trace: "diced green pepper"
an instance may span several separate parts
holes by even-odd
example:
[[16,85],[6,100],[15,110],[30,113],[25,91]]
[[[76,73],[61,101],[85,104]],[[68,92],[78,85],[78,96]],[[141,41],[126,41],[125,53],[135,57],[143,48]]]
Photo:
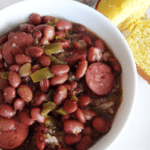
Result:
[[55,39],[58,40],[63,40],[65,39],[59,36],[55,36]]
[[52,55],[49,56],[51,60],[54,64],[67,64],[67,62],[63,61],[62,61],[54,56]]
[[67,115],[67,113],[63,108],[62,106],[61,108],[55,111],[57,113],[61,115]]
[[53,26],[54,25],[52,21],[48,20],[47,23],[47,25]]
[[66,37],[70,37],[70,35],[69,31],[67,31],[65,30]]
[[54,20],[54,23],[57,23],[59,21],[56,17]]
[[43,109],[41,111],[41,115],[45,117],[47,117],[48,113],[54,110],[55,110],[57,105],[53,102],[49,101],[49,102],[43,104]]
[[44,68],[43,68],[35,72],[30,75],[31,78],[34,83],[39,82],[44,79],[46,79],[50,78],[54,76],[53,74],[48,67]]
[[73,100],[77,102],[78,101],[79,101],[74,92],[72,95],[71,93],[71,100]]
[[56,127],[56,123],[57,123],[55,119],[49,116],[46,120],[45,124],[48,128],[49,127],[50,130],[54,130]]
[[60,43],[51,43],[49,44],[44,46],[43,48],[46,54],[46,55],[50,56],[52,54],[56,54],[62,52],[63,52],[62,44]]
[[3,71],[5,72],[1,72],[1,78],[3,79],[7,79],[8,81],[9,75],[9,71]]

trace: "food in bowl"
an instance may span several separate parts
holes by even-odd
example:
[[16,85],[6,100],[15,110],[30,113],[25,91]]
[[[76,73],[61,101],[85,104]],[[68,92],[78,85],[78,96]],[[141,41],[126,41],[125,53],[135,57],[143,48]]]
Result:
[[0,42],[1,47],[0,54],[0,98],[0,114],[1,118],[0,123],[0,148],[7,149],[27,149],[52,150],[56,149],[63,150],[85,150],[92,146],[106,134],[110,131],[114,119],[118,109],[122,101],[121,66],[110,49],[103,40],[83,25],[59,18],[48,16],[41,16],[35,13],[30,15],[28,23],[21,24],[19,28],[1,37]]

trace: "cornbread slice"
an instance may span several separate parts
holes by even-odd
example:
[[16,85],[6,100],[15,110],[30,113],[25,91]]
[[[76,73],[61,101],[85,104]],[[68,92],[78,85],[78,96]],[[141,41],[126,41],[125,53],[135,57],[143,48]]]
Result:
[[133,26],[132,23],[136,21],[145,15],[145,11],[150,5],[150,0],[102,0],[98,3],[97,4],[96,9],[104,15],[119,28],[120,32],[121,31],[125,30],[128,26]]
[[145,79],[150,83],[150,51],[150,19],[146,21],[141,21],[136,24],[131,33],[126,39],[129,45],[135,60],[135,62],[137,65],[138,73]]

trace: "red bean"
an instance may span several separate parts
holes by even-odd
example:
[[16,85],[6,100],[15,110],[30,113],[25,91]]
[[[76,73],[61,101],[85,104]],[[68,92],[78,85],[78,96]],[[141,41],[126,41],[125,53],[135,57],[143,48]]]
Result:
[[43,124],[41,123],[37,123],[35,124],[34,125],[34,131],[36,132],[40,131],[44,133],[45,133],[50,129]]
[[101,118],[98,116],[94,118],[92,122],[93,127],[99,132],[105,134],[110,130],[110,128],[108,124]]
[[77,24],[74,29],[75,32],[80,33],[85,32],[86,31],[86,27],[80,24]]
[[88,61],[89,62],[93,62],[100,61],[102,58],[102,50],[98,48],[94,47],[90,47],[90,48],[88,52],[88,59],[87,57]]
[[83,109],[77,108],[77,110],[75,112],[76,117],[80,122],[85,123],[86,122],[86,118],[83,111],[81,110]]
[[0,62],[2,62],[3,58],[2,54],[2,50],[0,48]]
[[42,55],[39,59],[38,57],[38,61],[42,67],[48,67],[51,63],[51,62],[50,58],[45,55]]
[[31,116],[33,120],[36,120],[40,123],[45,123],[46,119],[45,117],[44,117],[40,114],[41,110],[40,108],[36,107],[35,107],[31,109]]
[[45,24],[49,22],[47,21],[53,21],[55,19],[51,16],[45,16],[44,15],[43,20]]
[[80,133],[80,131],[81,133],[84,128],[84,125],[80,122],[76,120],[70,119],[65,121],[64,122],[64,131],[67,133],[72,134],[76,134],[76,135]]
[[81,95],[83,96],[79,96],[78,98],[79,102],[78,100],[78,106],[80,107],[84,107],[89,105],[91,101],[91,98],[90,97],[86,95]]
[[41,69],[41,66],[38,64],[36,64],[32,66],[32,73],[33,73]]
[[28,63],[32,63],[32,58],[26,55],[22,54],[18,54],[15,56],[15,60],[17,64],[22,65]]
[[9,81],[10,85],[14,88],[17,88],[21,83],[21,79],[18,73],[14,71],[10,71],[9,76]]
[[32,34],[33,37],[38,40],[41,39],[42,35],[41,31],[35,28],[34,27]]
[[75,81],[71,81],[73,82],[69,82],[69,84],[71,88],[71,90],[73,90],[77,88],[78,83]]
[[17,90],[18,95],[26,102],[30,102],[31,101],[33,97],[33,93],[29,86],[27,85],[23,85],[23,84],[19,86]]
[[56,28],[61,31],[70,31],[72,28],[72,23],[69,21],[63,20],[59,20],[56,24]]
[[25,106],[25,101],[21,100],[23,99],[17,98],[16,100],[15,98],[14,105],[15,110],[20,110],[24,108]]
[[39,131],[39,132],[36,133],[35,138],[36,147],[40,150],[44,150],[45,146],[45,138],[43,133]]
[[68,100],[65,101],[63,106],[64,110],[68,113],[72,113],[76,111],[77,110],[77,106],[76,101],[68,99]]
[[7,118],[11,118],[11,117],[15,116],[16,112],[13,107],[8,104],[1,104],[0,107],[0,116]]
[[66,34],[64,31],[56,31],[56,32],[55,36],[59,36],[60,37],[65,38]]
[[41,45],[48,45],[49,43],[49,41],[47,37],[43,37],[42,39],[41,37],[40,44]]
[[83,92],[83,89],[81,88],[78,88],[74,89],[74,90],[69,92],[69,96],[70,95],[74,94],[77,95]]
[[40,33],[43,33],[46,26],[49,26],[46,24],[39,24],[41,25],[37,25],[35,28],[35,30],[38,30],[42,32]]
[[51,70],[52,73],[58,76],[61,76],[69,72],[70,68],[68,65],[53,65],[50,70]]
[[82,78],[84,76],[87,69],[88,64],[86,60],[81,60],[83,61],[79,61],[79,63],[75,73],[75,76],[78,78]]
[[41,23],[42,19],[40,15],[36,13],[34,13],[30,15],[29,20],[31,24],[37,25]]
[[82,134],[74,135],[70,134],[66,134],[65,133],[64,138],[63,140],[66,145],[73,145],[78,143],[78,141],[79,143],[82,137]]
[[70,21],[64,20],[59,20],[56,24],[56,28],[61,31],[70,31],[72,28],[72,23]]
[[92,131],[92,128],[87,126],[87,127],[84,128],[83,133],[85,135],[91,135]]
[[94,138],[98,138],[99,134],[99,132],[98,132],[94,129],[92,127],[86,126],[88,127],[85,127],[82,133],[85,135],[88,135]]
[[65,49],[69,48],[70,46],[70,44],[68,40],[62,40],[58,41],[62,44],[62,48]]
[[47,92],[50,86],[50,83],[48,79],[44,79],[40,81],[40,90],[45,93],[46,92]]
[[4,90],[4,98],[6,102],[11,103],[12,103],[14,99],[16,96],[16,92],[15,88],[11,87],[12,86],[7,86]]
[[37,58],[42,56],[44,52],[43,48],[39,46],[28,46],[25,51],[25,54],[29,56]]
[[53,101],[58,105],[62,104],[63,102],[67,97],[67,88],[63,85],[59,85],[56,90],[54,94],[54,96]]
[[31,104],[31,106],[39,106],[44,103],[44,102],[46,98],[46,94],[43,93],[39,91],[37,91],[34,95],[33,100]]
[[65,83],[65,82],[68,78],[68,74],[65,74],[61,76],[54,76],[54,77],[50,79],[50,84],[53,86],[60,85],[64,83]]
[[73,43],[73,47],[76,49],[85,49],[87,46],[86,42],[84,40],[80,40],[78,41]]
[[17,117],[18,117],[19,121],[24,124],[28,126],[31,126],[34,122],[34,121],[31,117],[28,110],[26,109],[22,110],[20,110]]
[[111,57],[112,58],[109,58],[108,62],[111,67],[112,67],[115,72],[120,73],[121,73],[121,67],[117,60],[116,59]]
[[94,46],[102,50],[103,53],[105,50],[104,42],[101,40],[97,40],[95,41],[94,42]]
[[0,131],[7,131],[14,130],[16,126],[14,119],[11,119],[0,117]]
[[22,84],[27,83],[31,80],[30,76],[25,76],[27,77],[23,77],[22,76],[21,81]]
[[55,36],[55,32],[54,27],[50,26],[46,26],[43,33],[44,37],[47,37],[49,41],[53,40]]
[[93,111],[89,109],[83,109],[84,115],[85,113],[86,120],[92,120],[97,114]]
[[71,89],[70,85],[65,83],[66,84],[63,84],[67,89],[69,92]]
[[[30,24],[26,23],[28,24],[24,24],[20,26],[20,31],[26,32],[32,34],[33,31],[35,27],[34,25]],[[10,39],[14,34],[14,32],[12,32],[8,35],[8,39]]]
[[11,65],[9,69],[9,71],[13,71],[18,72],[20,68],[20,66],[16,64],[15,65]]
[[87,150],[90,146],[92,142],[92,140],[90,136],[87,135],[85,136],[81,139],[80,144],[79,142],[76,146],[76,150]]
[[88,46],[91,46],[92,44],[91,38],[88,36],[83,36],[83,38],[82,38],[86,43]]
[[70,114],[66,114],[68,115],[63,115],[62,118],[63,123],[64,121],[70,119]]

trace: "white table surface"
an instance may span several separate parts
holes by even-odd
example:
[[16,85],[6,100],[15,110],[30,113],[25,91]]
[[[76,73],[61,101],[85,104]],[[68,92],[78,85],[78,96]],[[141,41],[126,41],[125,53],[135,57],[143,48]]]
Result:
[[[120,136],[108,149],[109,150],[150,150],[150,85],[142,78],[137,74],[138,78],[138,83],[136,103],[135,102],[134,110],[127,125],[123,131]],[[0,0],[0,10],[14,3],[16,3],[24,0]],[[149,13],[150,15],[150,10]]]

